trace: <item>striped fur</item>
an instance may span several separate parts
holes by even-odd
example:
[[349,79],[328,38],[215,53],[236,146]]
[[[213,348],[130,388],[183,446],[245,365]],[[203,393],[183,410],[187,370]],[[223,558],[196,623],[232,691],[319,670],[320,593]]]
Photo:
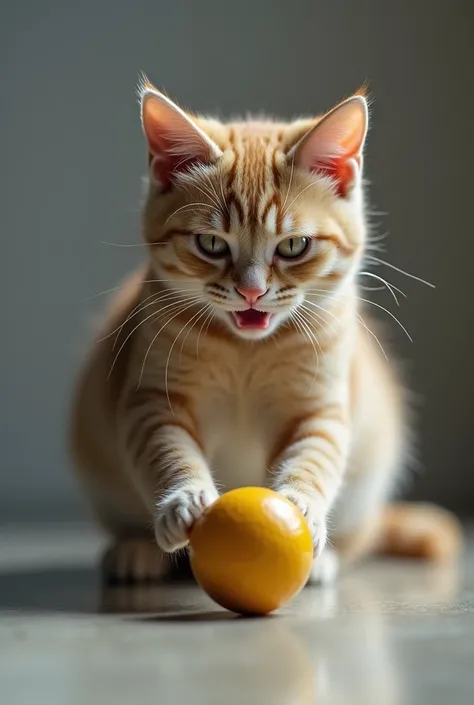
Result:
[[[403,397],[399,384],[360,316],[356,277],[365,246],[366,232],[361,177],[366,108],[362,95],[345,102],[326,117],[285,124],[268,121],[225,124],[184,113],[146,82],[141,87],[142,118],[150,152],[150,185],[143,215],[143,234],[149,253],[147,266],[127,282],[114,302],[79,380],[73,415],[73,450],[82,480],[99,520],[126,548],[119,555],[117,575],[157,576],[156,564],[147,572],[143,562],[157,560],[147,542],[143,552],[131,548],[136,537],[148,539],[152,526],[160,549],[168,553],[186,545],[189,526],[221,491],[243,485],[271,485],[301,507],[312,530],[316,554],[323,552],[330,524],[332,540],[346,555],[367,553],[382,537],[380,518],[402,464],[405,451]],[[239,330],[232,313],[246,308],[237,288],[266,290],[257,307],[272,315],[266,330]],[[226,241],[229,255],[217,261],[203,254],[196,243],[196,234],[212,234]],[[308,237],[309,249],[298,261],[277,258],[276,247],[286,238]],[[453,524],[449,552],[455,552],[458,537]],[[169,565],[162,554],[163,571]]]

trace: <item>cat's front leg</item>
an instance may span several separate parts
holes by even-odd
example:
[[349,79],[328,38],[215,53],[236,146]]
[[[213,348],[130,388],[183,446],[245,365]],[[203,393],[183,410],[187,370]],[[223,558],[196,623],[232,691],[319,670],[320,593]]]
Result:
[[156,541],[163,551],[172,552],[187,545],[189,532],[193,524],[218,497],[217,492],[194,425],[189,418],[189,413],[175,409],[173,417],[168,410],[157,413],[156,407],[147,414],[145,408],[127,415],[125,434],[126,449],[130,462],[130,470],[134,475],[135,483],[152,511]]
[[274,488],[297,505],[307,520],[313,539],[315,555],[319,556],[324,549],[327,539],[327,516],[342,482],[346,466],[348,454],[349,432],[347,414],[344,405],[332,405],[319,408],[299,419],[295,419],[289,426],[292,430],[278,456],[273,469],[275,477]]
[[211,480],[211,482],[200,473],[196,477],[196,465],[193,469],[194,478],[184,481],[182,485],[178,484],[168,490],[156,504],[156,510],[154,526],[156,540],[159,546],[166,552],[172,552],[187,545],[189,538],[189,533],[194,523],[203,513],[218,497],[218,493]]

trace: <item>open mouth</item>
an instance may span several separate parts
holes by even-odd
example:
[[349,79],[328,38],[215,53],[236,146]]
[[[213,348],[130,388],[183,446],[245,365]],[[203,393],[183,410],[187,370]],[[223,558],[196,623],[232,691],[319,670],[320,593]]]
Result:
[[248,309],[244,311],[233,312],[233,316],[238,328],[247,330],[251,329],[258,330],[264,330],[268,328],[271,315],[270,313],[258,311],[254,309]]

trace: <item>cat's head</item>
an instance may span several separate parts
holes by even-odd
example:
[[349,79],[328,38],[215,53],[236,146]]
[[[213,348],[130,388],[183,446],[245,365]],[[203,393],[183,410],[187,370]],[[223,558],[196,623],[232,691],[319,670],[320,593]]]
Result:
[[145,80],[140,89],[143,127],[149,150],[149,191],[144,213],[144,229],[156,275],[166,286],[180,293],[192,312],[197,305],[217,317],[236,335],[248,339],[258,339],[268,336],[284,323],[299,316],[309,300],[319,301],[353,281],[364,245],[365,231],[362,188],[362,155],[368,124],[367,104],[363,95],[356,95],[341,103],[323,117],[286,123],[262,121],[225,124],[186,113]]

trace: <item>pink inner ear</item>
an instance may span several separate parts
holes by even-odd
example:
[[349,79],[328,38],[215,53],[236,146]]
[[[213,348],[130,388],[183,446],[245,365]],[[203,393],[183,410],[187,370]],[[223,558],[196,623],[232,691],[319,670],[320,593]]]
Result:
[[335,183],[336,189],[338,196],[343,197],[347,196],[350,184],[354,181],[355,175],[355,170],[356,166],[360,166],[360,158],[358,155],[351,158],[346,157],[334,158],[326,164],[322,164],[316,165],[315,172],[331,178]]
[[151,93],[142,98],[142,121],[149,148],[149,165],[152,176],[165,189],[170,187],[175,176],[188,170],[196,164],[206,164],[215,156],[219,156],[219,150],[191,119],[177,106],[164,96],[158,93]]
[[307,135],[296,148],[296,164],[302,168],[332,178],[339,196],[347,196],[357,175],[357,171],[361,164],[361,157],[367,129],[367,108],[365,100],[358,95],[342,103],[325,116]]

